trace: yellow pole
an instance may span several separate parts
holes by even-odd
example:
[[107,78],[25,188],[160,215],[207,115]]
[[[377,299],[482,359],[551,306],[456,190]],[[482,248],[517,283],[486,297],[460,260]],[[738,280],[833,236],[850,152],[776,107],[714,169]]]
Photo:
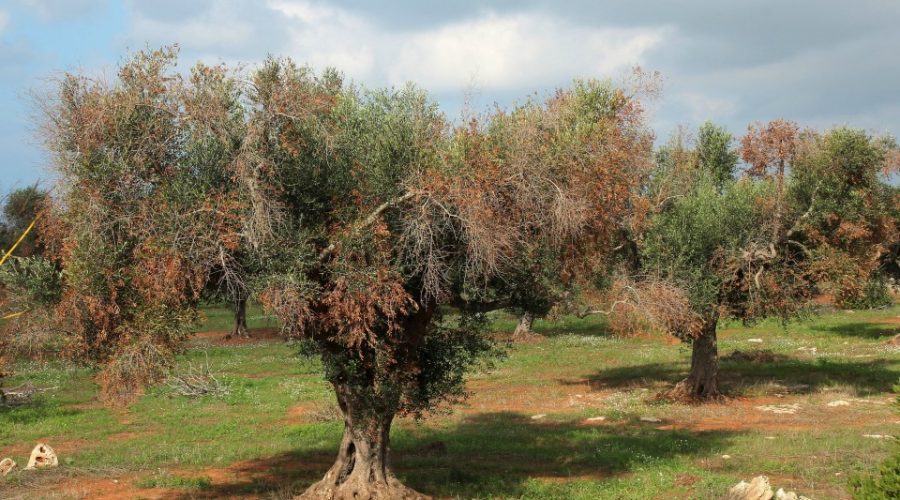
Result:
[[[37,216],[30,224],[11,248],[5,253],[0,261],[0,267],[10,257],[12,253],[19,245],[25,238],[34,226],[37,220]],[[13,313],[0,317],[0,320],[6,320],[11,319],[17,317],[28,310],[15,313]]]
[[10,257],[12,253],[25,238],[35,224],[38,218],[35,218],[22,234],[12,247],[5,253],[0,261],[0,267]]
[[28,311],[26,310],[27,311],[22,311],[14,313],[13,313],[0,317],[0,320],[5,320],[12,319],[21,315]]

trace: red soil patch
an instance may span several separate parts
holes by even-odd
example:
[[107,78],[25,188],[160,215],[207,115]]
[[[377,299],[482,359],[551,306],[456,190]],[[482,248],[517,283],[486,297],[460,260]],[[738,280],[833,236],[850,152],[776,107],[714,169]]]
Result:
[[795,414],[777,414],[760,410],[757,406],[793,404],[795,399],[763,397],[734,399],[725,404],[704,406],[702,415],[692,414],[689,421],[676,422],[657,427],[661,430],[689,430],[697,432],[714,431],[798,431],[823,430],[831,428],[861,428],[886,424],[884,415],[871,412],[866,406],[857,406],[856,411],[849,410],[845,407],[831,408],[822,403],[800,403],[801,407]]
[[675,337],[653,332],[638,332],[626,336],[628,338],[632,338],[646,341],[657,342],[669,345],[679,345],[682,341]]
[[71,455],[80,449],[88,446],[88,441],[80,439],[76,440],[69,440],[56,437],[41,437],[30,443],[20,443],[2,450],[1,457],[14,456],[24,457],[26,462],[32,451],[38,443],[43,443],[49,445],[57,454],[62,462],[66,455]]
[[[226,468],[192,469],[169,470],[171,476],[191,478],[208,478],[210,486],[203,489],[157,488],[139,488],[135,485],[142,480],[154,477],[151,473],[132,473],[115,475],[104,478],[85,476],[68,479],[49,490],[60,495],[69,495],[80,498],[103,499],[143,498],[159,500],[171,500],[187,498],[223,498],[236,499],[269,498],[271,491],[288,488],[299,479],[312,480],[322,475],[332,463],[334,457],[297,457],[287,454],[261,460],[254,460],[236,463]],[[261,491],[257,495],[247,491]]]
[[176,498],[176,496],[160,488],[145,489],[136,487],[135,483],[140,479],[137,473],[104,478],[88,477],[81,477],[64,482],[58,487],[51,489],[57,494],[79,498],[103,500],[112,500],[130,498],[142,498],[156,500],[166,498]]
[[733,328],[727,328],[717,332],[717,336],[719,339],[723,339],[731,337],[740,330]]
[[127,432],[122,432],[111,435],[106,438],[108,441],[117,442],[127,441],[138,438],[152,435],[157,434],[157,432],[149,431],[125,431]]
[[473,394],[471,398],[458,407],[463,414],[474,414],[486,412],[513,412],[526,414],[567,412],[592,407],[602,406],[601,401],[614,391],[593,389],[590,381],[581,379],[560,382],[554,379],[541,379],[547,382],[542,386],[480,380],[470,381],[467,387]]
[[310,404],[303,404],[294,406],[287,410],[287,418],[300,418],[307,414],[314,408],[314,404],[308,403]]
[[280,341],[284,339],[278,328],[258,328],[250,330],[250,337],[230,337],[231,332],[224,330],[199,332],[194,335],[194,339],[202,339],[214,345],[223,346],[231,346],[273,342],[274,341]]

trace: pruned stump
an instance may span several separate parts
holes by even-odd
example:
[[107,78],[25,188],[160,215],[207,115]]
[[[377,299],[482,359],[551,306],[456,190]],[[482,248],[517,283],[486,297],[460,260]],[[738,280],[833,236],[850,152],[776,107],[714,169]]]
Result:
[[0,476],[5,476],[11,472],[17,465],[15,461],[11,458],[5,458],[2,460],[0,460]]
[[40,468],[58,467],[58,458],[54,450],[48,445],[43,443],[39,443],[35,447],[32,452],[25,470],[30,470]]

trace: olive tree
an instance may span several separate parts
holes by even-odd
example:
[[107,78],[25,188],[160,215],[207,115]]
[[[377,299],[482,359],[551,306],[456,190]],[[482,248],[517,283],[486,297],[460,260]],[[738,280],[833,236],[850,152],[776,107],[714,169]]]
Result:
[[891,255],[896,255],[900,220],[900,199],[897,188],[889,183],[889,175],[897,169],[898,147],[893,138],[873,136],[862,130],[840,127],[821,133],[808,133],[803,148],[793,163],[791,194],[800,204],[812,206],[792,239],[806,250],[815,261],[814,269],[823,292],[830,292],[837,306],[850,307],[878,305],[876,301],[891,302],[881,274],[890,271]]
[[[176,51],[165,49],[137,54],[120,68],[117,81],[106,83],[73,74],[62,79],[56,98],[46,101],[47,139],[60,185],[45,227],[51,257],[62,272],[56,326],[71,337],[74,354],[102,365],[101,381],[107,397],[132,397],[142,384],[156,379],[190,332],[202,291],[214,273],[229,273],[281,320],[287,334],[301,340],[306,352],[320,356],[344,418],[345,430],[335,464],[306,495],[330,498],[399,498],[420,496],[399,483],[388,465],[390,427],[397,414],[420,416],[465,396],[464,375],[500,352],[482,331],[483,311],[498,301],[508,301],[525,271],[518,257],[531,250],[547,250],[536,269],[551,268],[567,279],[594,270],[614,246],[614,237],[647,165],[653,137],[644,126],[639,98],[604,82],[580,82],[542,102],[533,101],[457,127],[450,126],[427,95],[414,87],[370,91],[348,84],[332,69],[319,74],[286,60],[269,59],[246,80],[221,67],[195,66],[187,77],[175,71]],[[444,317],[442,306],[464,304],[458,316]],[[254,264],[247,280],[246,261]]]
[[668,394],[675,398],[703,399],[719,397],[718,376],[718,354],[716,329],[721,317],[731,317],[749,320],[774,312],[786,314],[795,309],[808,289],[800,278],[804,273],[803,259],[798,258],[798,249],[790,247],[783,236],[784,208],[778,208],[780,183],[768,180],[735,179],[738,154],[729,133],[716,125],[706,124],[700,129],[699,140],[695,141],[683,133],[676,136],[657,153],[657,165],[648,181],[645,196],[650,201],[647,218],[636,235],[640,264],[636,286],[627,289],[625,313],[649,316],[650,323],[689,343],[693,347],[689,375]]
[[[673,140],[658,155],[658,163],[645,194],[655,203],[639,235],[642,286],[635,287],[626,301],[632,304],[643,302],[642,313],[651,316],[652,323],[692,344],[691,367],[687,378],[668,393],[675,398],[706,399],[719,397],[716,327],[722,317],[750,321],[767,316],[794,317],[806,310],[810,298],[828,286],[847,291],[846,280],[863,283],[896,236],[896,218],[890,210],[897,203],[880,172],[885,169],[895,147],[892,141],[871,137],[860,131],[836,129],[823,134],[810,130],[802,131],[793,123],[777,120],[765,125],[753,125],[741,142],[741,156],[747,164],[744,178],[734,179],[737,156],[723,130],[707,125],[701,136],[720,138],[695,143]],[[687,318],[678,306],[679,302],[691,312]],[[708,164],[709,157],[721,160]]]
[[[639,176],[634,174],[645,167],[651,139],[643,125],[638,101],[609,84],[582,82],[542,103],[532,102],[452,129],[425,93],[409,86],[400,89],[367,91],[346,84],[336,72],[316,73],[287,61],[270,59],[253,77],[248,138],[239,170],[249,211],[246,230],[268,271],[258,291],[263,303],[281,319],[288,333],[302,339],[310,352],[320,355],[346,425],[335,464],[304,495],[327,498],[408,498],[421,496],[400,484],[388,466],[390,427],[397,414],[419,416],[465,395],[463,375],[497,350],[480,329],[479,306],[506,299],[497,283],[517,268],[516,254],[531,241],[557,241],[556,261],[562,272],[577,273],[589,256],[603,252]],[[459,317],[443,317],[441,305],[466,304]]]
[[106,401],[127,401],[137,394],[143,384],[160,378],[197,318],[196,304],[213,264],[221,261],[222,249],[236,248],[239,207],[223,184],[231,144],[221,139],[228,135],[226,123],[243,124],[239,102],[222,98],[232,84],[220,68],[196,66],[187,80],[174,70],[176,50],[166,49],[137,53],[120,67],[116,79],[111,83],[69,73],[60,80],[56,94],[40,103],[45,114],[45,135],[58,183],[51,208],[43,219],[41,229],[56,267],[61,270],[61,291],[49,326],[67,337],[70,356],[102,365],[100,380]]

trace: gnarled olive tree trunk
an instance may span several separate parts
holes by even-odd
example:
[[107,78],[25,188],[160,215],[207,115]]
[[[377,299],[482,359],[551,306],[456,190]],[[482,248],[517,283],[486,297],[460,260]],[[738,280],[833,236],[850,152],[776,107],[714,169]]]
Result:
[[234,325],[230,337],[243,338],[250,337],[249,331],[246,318],[247,299],[243,297],[236,300],[234,304]]
[[516,328],[515,329],[513,335],[513,339],[523,339],[531,337],[534,335],[532,328],[534,320],[534,313],[529,311],[525,311],[520,318]]
[[688,377],[679,383],[669,392],[668,396],[677,399],[689,399],[698,400],[715,399],[720,397],[718,386],[719,361],[716,332],[718,317],[713,315],[705,320],[700,335],[692,340],[692,348],[691,367]]
[[428,326],[436,310],[436,303],[432,300],[407,317],[403,329],[403,341],[390,356],[395,362],[386,367],[357,370],[345,369],[331,380],[339,407],[344,419],[344,433],[336,461],[321,480],[308,488],[300,497],[305,499],[402,500],[431,498],[403,485],[393,473],[390,464],[390,427],[400,405],[400,377],[417,368],[417,349],[424,342]]
[[394,415],[394,411],[364,407],[370,405],[366,398],[358,396],[348,384],[334,383],[338,403],[344,418],[345,428],[337,458],[322,480],[308,488],[300,497],[306,499],[351,499],[355,500],[422,499],[427,497],[403,485],[392,472],[390,465],[390,430]]

